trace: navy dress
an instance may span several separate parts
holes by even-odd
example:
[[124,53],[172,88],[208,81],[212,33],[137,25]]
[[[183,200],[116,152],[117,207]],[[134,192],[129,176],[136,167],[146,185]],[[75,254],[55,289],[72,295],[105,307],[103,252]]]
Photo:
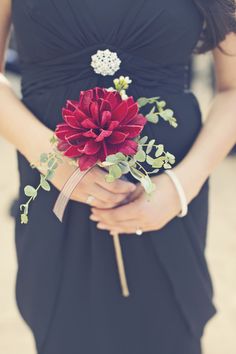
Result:
[[[120,237],[131,295],[127,298],[122,298],[112,239],[106,231],[97,230],[96,223],[89,220],[90,208],[87,204],[70,201],[65,214],[64,222],[60,223],[51,211],[59,192],[53,187],[50,193],[42,191],[30,208],[30,222],[26,225],[21,225],[19,211],[16,216],[15,236],[18,261],[16,288],[17,303],[22,316],[33,332],[38,354],[201,354],[200,340],[206,323],[216,312],[212,299],[212,286],[204,254],[206,239],[209,185],[207,180],[196,198],[190,203],[188,216],[181,218],[175,217],[162,230],[144,233],[142,237],[135,235],[124,235]],[[157,125],[147,124],[143,133],[162,142],[177,157],[177,164],[186,155],[198,134],[202,124],[198,102],[187,86],[189,60],[201,34],[204,20],[191,0],[12,0],[13,18],[21,63],[22,79],[22,102],[39,120],[52,129],[62,120],[61,109],[67,99],[78,99],[80,91],[97,86],[107,87],[112,86],[114,77],[128,74],[133,81],[127,93],[135,98],[161,96],[174,111],[179,124],[177,130],[162,121]],[[97,50],[106,48],[116,52],[121,60],[120,70],[113,77],[96,74],[90,65],[91,57]],[[19,203],[25,202],[23,187],[27,184],[37,185],[39,178],[38,170],[32,170],[25,158],[17,152],[20,182]]]

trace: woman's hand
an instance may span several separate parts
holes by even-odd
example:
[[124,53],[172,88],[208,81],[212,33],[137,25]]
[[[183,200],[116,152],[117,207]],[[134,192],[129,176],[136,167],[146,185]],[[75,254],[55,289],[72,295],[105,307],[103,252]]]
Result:
[[[106,182],[105,177],[107,172],[96,166],[87,172],[73,192],[70,199],[76,201],[87,203],[88,197],[90,196],[94,197],[93,201],[89,204],[101,209],[113,208],[118,205],[124,202],[126,199],[136,188],[135,184],[125,181],[121,180],[117,180],[111,183]],[[59,190],[61,190],[67,180],[73,173],[75,171],[76,167],[69,164],[69,159],[63,157],[63,164],[60,164],[56,170],[55,175],[51,181],[54,186]]]
[[159,176],[152,177],[152,181],[156,184],[156,189],[155,191],[149,200],[142,186],[139,184],[134,192],[130,195],[128,204],[109,210],[102,210],[98,208],[92,208],[92,212],[90,219],[98,223],[97,226],[100,229],[110,230],[110,233],[116,232],[118,233],[133,234],[139,228],[145,231],[159,230],[180,212],[180,203],[178,195],[172,181],[170,179],[165,173]]

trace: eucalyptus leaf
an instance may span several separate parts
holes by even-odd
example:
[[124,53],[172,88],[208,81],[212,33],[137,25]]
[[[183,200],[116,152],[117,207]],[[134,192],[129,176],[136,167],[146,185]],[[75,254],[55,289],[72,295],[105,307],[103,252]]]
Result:
[[138,105],[140,108],[144,106],[148,103],[148,98],[144,97],[140,97],[137,101]]
[[41,175],[40,178],[40,185],[42,188],[43,189],[46,191],[50,191],[51,188],[49,183],[48,183],[43,175]]
[[121,161],[123,161],[127,159],[125,155],[123,153],[119,152],[115,154],[116,158]]
[[112,165],[114,166],[110,166],[109,169],[109,175],[111,175],[116,179],[120,178],[122,176],[122,172],[119,166],[117,165]]
[[169,163],[165,163],[163,167],[166,169],[168,169],[172,168],[172,167]]
[[105,177],[106,182],[111,183],[115,181],[115,180],[114,176],[113,176],[109,174],[108,173]]
[[55,171],[54,170],[50,170],[47,174],[47,180],[51,180],[54,176],[55,175]]
[[139,162],[144,162],[146,159],[146,154],[143,150],[139,150],[134,156],[135,160]]
[[149,141],[146,151],[147,154],[151,153],[153,146],[155,143],[155,139],[153,139]]
[[141,145],[146,143],[148,140],[148,136],[145,136],[141,138],[138,143]]
[[154,162],[154,160],[151,156],[147,155],[146,158],[146,162],[150,165],[152,166]]
[[35,198],[37,196],[37,192],[35,188],[29,185],[27,185],[26,187],[25,185],[24,192],[26,196]]
[[155,186],[149,176],[147,176],[147,175],[143,177],[140,181],[143,187],[148,194],[150,194],[154,191],[155,187]]
[[48,155],[46,153],[42,153],[40,156],[40,162],[42,163],[46,163],[48,160]]
[[122,174],[126,174],[130,172],[130,167],[128,163],[129,162],[122,162],[124,161],[120,162],[118,166],[119,166],[122,172]]
[[21,215],[21,224],[27,224],[28,222],[28,215],[23,213]]
[[164,145],[163,144],[159,144],[157,147],[156,154],[155,152],[155,157],[158,157],[162,155],[164,151]]
[[51,168],[55,162],[55,160],[56,159],[52,158],[48,161],[48,167]]
[[166,157],[163,156],[159,157],[155,159],[154,160],[152,166],[154,168],[161,168],[165,162],[165,158]]
[[141,179],[145,176],[142,172],[137,169],[133,167],[130,168],[130,173],[131,173],[133,177],[140,181],[141,181]]

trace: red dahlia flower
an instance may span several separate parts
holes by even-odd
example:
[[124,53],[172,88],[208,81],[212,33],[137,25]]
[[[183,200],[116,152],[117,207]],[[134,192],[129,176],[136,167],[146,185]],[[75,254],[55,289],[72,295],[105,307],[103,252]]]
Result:
[[120,152],[126,155],[134,155],[137,150],[137,143],[133,139],[139,135],[148,120],[138,111],[138,105],[131,96],[124,100],[122,100],[120,93],[116,91],[109,91],[103,88],[96,87],[85,91],[81,91],[79,101],[74,101],[68,100],[66,106],[62,111],[63,118],[65,122],[57,125],[55,133],[59,140],[58,149],[64,152],[64,155],[71,158],[79,158],[79,166],[81,170],[85,170],[99,162],[103,162],[107,156]]

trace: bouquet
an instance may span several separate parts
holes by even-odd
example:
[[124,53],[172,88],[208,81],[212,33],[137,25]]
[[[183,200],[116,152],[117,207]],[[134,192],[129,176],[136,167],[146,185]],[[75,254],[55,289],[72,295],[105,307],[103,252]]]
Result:
[[[136,102],[132,96],[127,96],[126,91],[132,81],[129,77],[121,76],[113,80],[115,86],[108,88],[96,87],[85,91],[81,91],[78,101],[67,100],[66,106],[62,108],[63,121],[57,125],[54,133],[51,139],[52,151],[48,153],[42,153],[39,161],[40,169],[46,173],[40,173],[40,181],[37,187],[28,185],[24,188],[24,192],[28,199],[26,203],[20,205],[21,215],[21,224],[27,224],[29,216],[29,205],[37,196],[40,189],[50,191],[50,182],[59,164],[63,162],[62,156],[67,156],[76,167],[75,171],[65,184],[57,199],[53,210],[61,222],[66,205],[75,187],[87,172],[96,165],[107,170],[106,181],[109,183],[130,173],[133,177],[141,183],[147,194],[150,198],[155,187],[151,180],[150,175],[158,172],[161,168],[170,169],[175,162],[175,157],[170,152],[166,152],[164,146],[153,139],[149,140],[147,136],[141,136],[144,127],[148,122],[156,124],[161,117],[173,127],[177,127],[177,122],[171,109],[166,108],[166,103],[158,97],[140,97]],[[129,292],[125,274],[124,265],[118,234],[112,234],[123,296],[128,296]],[[149,104],[153,106],[147,115],[141,114],[141,108]],[[151,168],[147,170],[144,166],[144,163]],[[34,169],[37,165],[31,165]]]

